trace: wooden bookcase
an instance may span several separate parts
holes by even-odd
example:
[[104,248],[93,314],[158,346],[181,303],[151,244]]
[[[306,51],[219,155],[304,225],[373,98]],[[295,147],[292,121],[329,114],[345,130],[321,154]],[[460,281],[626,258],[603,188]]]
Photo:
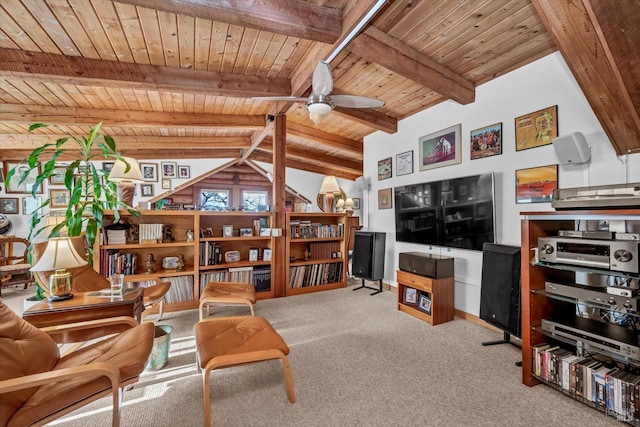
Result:
[[[548,344],[552,347],[559,347],[558,351],[565,350],[564,355],[570,354],[615,364],[623,370],[640,367],[640,360],[624,356],[615,351],[607,351],[593,346],[588,339],[579,338],[582,334],[577,334],[575,339],[554,333],[542,327],[543,319],[555,319],[560,315],[576,315],[578,305],[581,313],[589,313],[595,310],[604,310],[611,316],[630,316],[637,319],[638,315],[627,311],[623,307],[609,304],[606,289],[598,288],[588,288],[593,291],[602,293],[602,300],[576,298],[569,298],[546,290],[545,283],[555,284],[575,288],[578,296],[585,290],[584,285],[578,284],[577,274],[595,276],[602,281],[600,276],[627,279],[638,279],[640,275],[595,268],[537,262],[534,258],[534,249],[538,248],[539,237],[558,236],[559,230],[599,230],[601,226],[613,223],[624,223],[628,232],[640,233],[640,209],[613,209],[611,210],[574,210],[551,212],[521,212],[521,256],[522,286],[521,295],[522,317],[522,380],[524,385],[531,386],[544,383],[592,407],[605,411],[603,406],[536,374],[536,364],[534,351],[544,344]],[[603,320],[583,319],[589,321],[575,324],[590,324],[591,327],[577,329],[588,333],[595,333],[593,326]],[[639,421],[625,420],[633,425],[640,425]],[[624,327],[614,324],[614,329]]]
[[[398,285],[398,310],[402,311],[422,320],[432,325],[436,325],[453,320],[455,315],[454,294],[454,277],[436,279],[411,273],[401,270],[397,270],[396,274]],[[419,306],[421,294],[430,300],[430,310],[420,309]],[[412,293],[415,297],[415,302],[411,301],[407,301],[407,293]]]
[[[151,280],[172,282],[171,289],[165,298],[165,311],[174,311],[197,308],[202,286],[212,278],[211,274],[216,272],[223,274],[231,269],[241,270],[250,267],[252,271],[252,277],[257,270],[264,276],[269,276],[272,262],[263,260],[250,261],[249,256],[250,249],[258,249],[258,253],[264,254],[264,249],[272,249],[272,236],[259,236],[259,227],[270,228],[272,223],[272,212],[215,212],[156,210],[141,210],[139,216],[133,216],[121,211],[120,215],[127,223],[139,226],[143,224],[171,224],[173,240],[154,243],[139,243],[109,244],[104,234],[97,241],[94,251],[94,268],[105,276],[109,276],[107,256],[115,254],[135,254],[137,258],[135,272],[127,275],[126,282],[143,282]],[[185,267],[181,272],[174,268],[162,268],[162,257],[171,257],[180,255],[184,255]],[[203,259],[209,254],[205,246],[221,245],[221,262],[214,263]],[[145,260],[149,254],[153,254],[156,261],[155,269],[151,274],[145,271]],[[239,251],[240,259],[235,262],[225,262],[226,251]],[[274,297],[273,287],[269,286],[267,290],[257,292],[256,297],[261,299]],[[104,213],[106,226],[113,222],[113,212],[108,211]],[[223,236],[224,225],[233,227],[233,234],[228,237]],[[241,227],[251,231],[252,236],[239,236]],[[187,241],[187,230],[193,230],[193,241]],[[227,276],[220,280],[231,280]],[[272,254],[272,261],[276,254]]]
[[347,220],[347,213],[287,213],[285,234],[286,238],[286,296],[346,287],[347,259],[347,252],[346,239],[348,231]]

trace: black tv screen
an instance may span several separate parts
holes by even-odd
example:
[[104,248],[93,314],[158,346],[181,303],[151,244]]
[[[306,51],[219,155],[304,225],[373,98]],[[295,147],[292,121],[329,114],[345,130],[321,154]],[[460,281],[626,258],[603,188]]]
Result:
[[485,242],[495,243],[495,225],[494,180],[493,173],[471,176],[402,186],[394,188],[396,232],[396,241],[460,248],[481,251]]

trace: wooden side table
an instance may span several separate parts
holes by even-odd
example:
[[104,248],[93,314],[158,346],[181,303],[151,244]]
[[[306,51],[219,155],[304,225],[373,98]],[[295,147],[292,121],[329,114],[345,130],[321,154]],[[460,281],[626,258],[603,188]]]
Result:
[[[30,323],[39,328],[54,327],[59,325],[122,316],[134,317],[140,323],[143,309],[143,300],[144,288],[129,290],[123,296],[101,296],[99,292],[75,292],[73,298],[63,301],[50,302],[46,300],[41,301],[24,311],[22,317]],[[101,329],[100,335],[97,330],[94,335],[91,331],[71,332],[65,334],[65,339],[83,341],[104,335],[104,327],[97,327]],[[110,333],[115,333],[123,331],[127,328],[119,325],[110,327]]]
[[414,274],[401,270],[397,270],[398,294],[398,310],[402,311],[427,322],[432,325],[435,325],[453,320],[455,315],[454,296],[454,290],[455,286],[453,277],[437,279],[427,277]]

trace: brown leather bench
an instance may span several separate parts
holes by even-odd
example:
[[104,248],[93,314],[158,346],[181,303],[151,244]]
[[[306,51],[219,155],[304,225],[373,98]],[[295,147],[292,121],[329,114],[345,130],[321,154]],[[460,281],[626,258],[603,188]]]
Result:
[[256,301],[256,295],[254,286],[252,284],[231,282],[210,282],[206,284],[199,301],[199,319],[203,320],[203,309],[207,308],[207,315],[209,315],[209,306],[214,305],[248,305],[251,311],[251,315],[255,317],[253,305]]
[[267,320],[261,317],[243,316],[210,318],[199,321],[194,327],[197,355],[197,367],[202,373],[204,412],[204,426],[210,426],[210,386],[209,375],[213,370],[242,364],[276,359],[280,359],[283,364],[285,380],[288,397],[291,403],[295,403],[295,398],[288,358],[289,350],[288,346]]

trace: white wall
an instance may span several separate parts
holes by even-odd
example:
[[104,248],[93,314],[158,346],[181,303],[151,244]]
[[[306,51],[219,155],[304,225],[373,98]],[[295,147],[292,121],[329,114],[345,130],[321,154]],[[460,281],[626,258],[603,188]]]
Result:
[[[372,181],[368,197],[368,229],[386,233],[385,281],[397,286],[395,279],[399,252],[416,251],[453,256],[455,260],[456,308],[475,315],[479,313],[482,254],[478,251],[395,242],[395,221],[393,209],[379,210],[377,206],[377,193],[379,189],[471,175],[493,171],[495,175],[497,243],[520,246],[520,212],[553,210],[549,203],[515,204],[515,170],[525,168],[559,163],[552,145],[515,152],[514,118],[553,105],[558,105],[559,136],[580,130],[592,147],[592,159],[589,165],[559,166],[559,184],[561,188],[634,182],[640,181],[640,153],[618,159],[608,139],[560,54],[555,53],[478,87],[474,104],[463,105],[448,101],[401,121],[396,134],[377,132],[364,139],[364,175]],[[458,124],[462,123],[462,163],[422,172],[418,168],[418,138]],[[503,124],[503,155],[470,161],[469,131],[499,122]],[[395,155],[410,150],[414,150],[414,173],[377,181],[377,162],[383,158],[392,157],[395,171]]]

